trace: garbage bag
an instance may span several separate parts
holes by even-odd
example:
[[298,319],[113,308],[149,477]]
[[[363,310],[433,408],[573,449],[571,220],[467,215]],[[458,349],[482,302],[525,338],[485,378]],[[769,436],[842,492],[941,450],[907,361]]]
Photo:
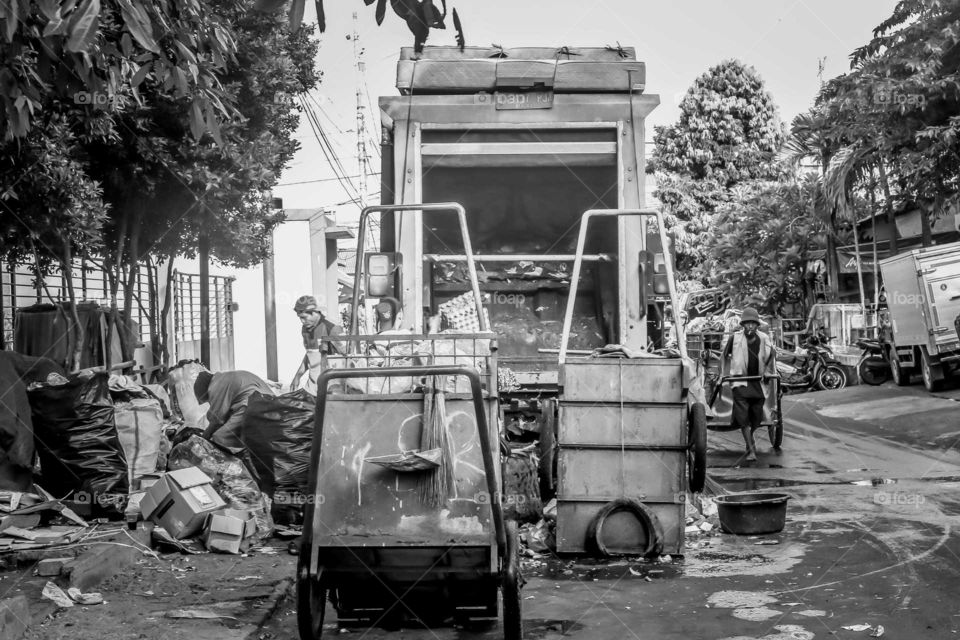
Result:
[[32,386],[28,391],[34,426],[35,440],[42,471],[44,488],[58,498],[73,494],[79,503],[81,497],[102,504],[103,494],[127,494],[129,489],[126,457],[116,429],[114,406],[109,394],[107,373],[70,376],[65,384],[57,385],[45,383]]
[[128,401],[115,404],[115,422],[119,439],[124,450],[129,467],[128,471],[130,487],[136,486],[136,480],[146,474],[155,472],[158,467],[158,459],[164,426],[163,414],[160,402],[153,398],[132,398]]
[[28,491],[32,483],[32,469],[34,454],[34,439],[30,408],[26,389],[26,385],[18,366],[24,357],[9,351],[0,351],[0,385],[4,398],[0,405],[0,491]]
[[198,467],[213,480],[213,487],[227,503],[230,508],[251,510],[256,521],[257,537],[266,538],[272,533],[274,526],[271,516],[271,502],[269,497],[260,490],[257,482],[243,461],[238,457],[224,451],[211,442],[199,436],[192,436],[185,441],[173,447],[168,458],[168,470],[176,470],[191,467]]
[[252,395],[248,404],[241,434],[242,442],[250,454],[261,483],[261,487],[272,499],[276,491],[305,492],[307,488],[309,465],[314,425],[315,396],[302,389],[279,396],[267,396],[258,392]]
[[206,367],[195,361],[183,361],[169,371],[167,383],[174,411],[183,419],[186,426],[203,430],[208,426],[206,415],[209,407],[208,403],[200,404],[192,388],[200,371],[206,371]]

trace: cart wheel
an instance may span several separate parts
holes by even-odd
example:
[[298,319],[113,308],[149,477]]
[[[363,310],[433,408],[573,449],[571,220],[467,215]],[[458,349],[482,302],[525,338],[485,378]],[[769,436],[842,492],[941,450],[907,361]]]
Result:
[[522,640],[522,599],[520,590],[521,586],[518,527],[516,521],[506,520],[507,549],[502,578],[503,624],[503,634],[505,640]]
[[319,640],[321,637],[324,620],[326,600],[326,589],[321,586],[319,578],[311,578],[308,573],[309,554],[301,554],[299,558],[297,576],[297,621],[300,640]]
[[692,492],[701,492],[705,486],[707,463],[707,430],[706,407],[701,403],[694,403],[690,409],[689,422],[690,449],[688,450],[689,478],[689,487]]
[[778,414],[773,425],[768,426],[768,434],[770,442],[773,448],[777,450],[781,448],[783,437],[783,425],[782,420]]

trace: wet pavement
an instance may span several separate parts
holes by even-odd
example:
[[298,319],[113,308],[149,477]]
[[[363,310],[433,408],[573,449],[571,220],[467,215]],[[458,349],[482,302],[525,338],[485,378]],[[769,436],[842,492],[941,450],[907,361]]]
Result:
[[[957,637],[960,632],[960,457],[950,434],[959,431],[957,402],[949,397],[923,399],[923,390],[889,386],[790,396],[784,399],[785,437],[781,453],[772,451],[764,435],[758,435],[759,461],[747,464],[742,459],[742,441],[737,433],[709,432],[710,488],[716,493],[735,491],[769,491],[790,494],[785,530],[769,536],[739,536],[715,533],[690,537],[683,557],[647,561],[636,557],[606,562],[546,555],[525,559],[524,617],[526,637],[535,640],[570,638],[733,640],[801,640],[813,638],[869,638],[883,628],[883,638],[937,639]],[[289,598],[263,628],[252,631],[235,622],[232,637],[226,621],[159,620],[134,611],[131,598],[108,596],[109,584],[102,589],[111,606],[120,605],[119,618],[128,622],[131,635],[105,633],[103,638],[248,637],[262,640],[296,638],[295,605]],[[499,627],[477,628],[389,629],[359,626],[340,628],[334,611],[328,605],[324,637],[421,639],[502,638]],[[30,638],[102,637],[70,612],[62,615]],[[271,576],[293,575],[293,558],[280,553],[266,564]],[[221,583],[254,572],[232,559],[234,568],[218,574]],[[189,576],[194,593],[203,593],[202,576]],[[196,634],[180,636],[170,632],[196,628]],[[868,408],[877,402],[883,411]]]

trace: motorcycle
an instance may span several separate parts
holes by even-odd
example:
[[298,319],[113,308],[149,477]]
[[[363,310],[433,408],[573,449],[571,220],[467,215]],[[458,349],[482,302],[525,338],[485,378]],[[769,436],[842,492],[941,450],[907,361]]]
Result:
[[864,351],[857,366],[858,375],[863,382],[870,385],[881,385],[890,379],[892,375],[890,365],[885,356],[885,349],[878,339],[862,339],[857,341],[856,345]]
[[847,376],[843,367],[834,357],[827,343],[831,338],[820,332],[804,340],[803,346],[805,355],[778,350],[776,367],[781,379],[781,387],[787,392],[793,392],[818,389],[827,390],[836,390],[844,388],[847,384]]

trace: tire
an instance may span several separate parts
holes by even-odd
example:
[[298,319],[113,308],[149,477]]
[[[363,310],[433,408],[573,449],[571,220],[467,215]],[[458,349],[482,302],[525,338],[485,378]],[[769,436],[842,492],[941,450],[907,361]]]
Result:
[[610,557],[614,555],[639,555],[635,553],[623,553],[610,551],[602,541],[602,529],[607,518],[614,513],[622,511],[628,511],[634,514],[645,530],[647,535],[647,546],[641,555],[650,557],[658,556],[662,553],[664,536],[663,527],[655,513],[640,501],[628,498],[618,498],[607,503],[596,513],[589,523],[586,532],[586,547],[588,552],[598,557]]
[[517,523],[512,520],[506,520],[507,549],[502,578],[503,640],[522,640],[523,635],[522,626],[522,602],[519,552],[519,537]]
[[327,590],[321,586],[320,578],[311,578],[308,574],[307,564],[310,554],[301,552],[298,563],[296,591],[297,605],[297,622],[300,640],[317,640],[321,638],[324,620]]
[[889,358],[890,364],[891,376],[894,382],[898,386],[908,386],[910,383],[910,377],[912,372],[910,368],[905,368],[899,360],[896,354],[895,350],[891,349]]
[[688,470],[689,488],[691,492],[701,492],[705,486],[707,463],[707,426],[706,409],[704,405],[698,402],[692,405],[689,416],[689,431]]
[[868,385],[875,386],[881,385],[889,380],[891,376],[890,368],[871,367],[870,362],[877,359],[869,357],[861,360],[858,366],[858,374],[861,381]]
[[934,365],[926,347],[921,347],[921,373],[924,386],[928,392],[932,392],[939,391],[943,386],[943,378],[941,365]]
[[773,425],[768,426],[768,436],[773,449],[780,450],[783,438],[783,426],[782,419],[778,414]]
[[820,369],[817,375],[816,383],[822,390],[836,390],[843,389],[847,383],[847,377],[843,368],[838,365],[832,364],[828,364]]
[[539,450],[540,455],[538,472],[539,476],[540,496],[542,501],[547,502],[556,495],[556,474],[555,470],[556,456],[556,404],[551,400],[545,400],[542,404],[542,419],[540,427]]

